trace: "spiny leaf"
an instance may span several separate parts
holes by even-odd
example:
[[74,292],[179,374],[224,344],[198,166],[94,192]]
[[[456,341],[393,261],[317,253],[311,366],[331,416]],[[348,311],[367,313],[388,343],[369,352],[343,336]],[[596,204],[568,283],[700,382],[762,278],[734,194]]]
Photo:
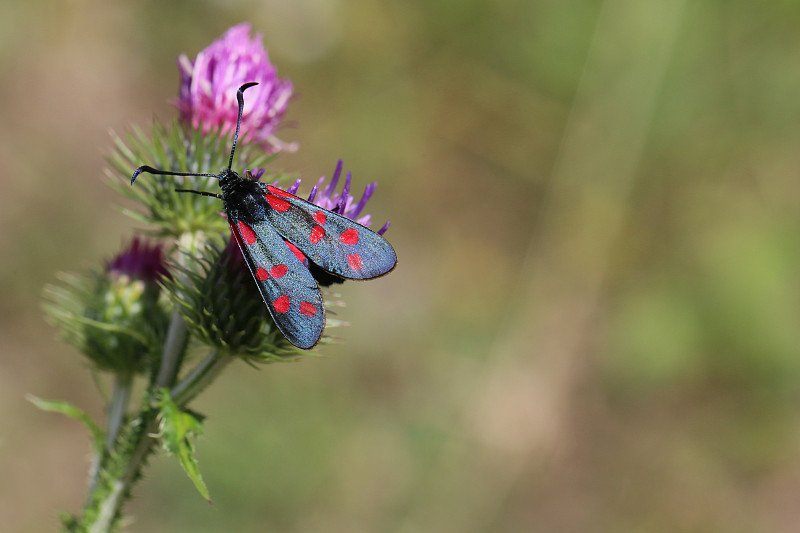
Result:
[[183,468],[202,496],[211,503],[209,492],[201,476],[195,454],[192,438],[202,433],[202,417],[197,414],[187,410],[181,410],[173,401],[166,389],[162,389],[159,394],[157,404],[160,409],[159,419],[160,423],[160,436],[167,451],[178,458]]

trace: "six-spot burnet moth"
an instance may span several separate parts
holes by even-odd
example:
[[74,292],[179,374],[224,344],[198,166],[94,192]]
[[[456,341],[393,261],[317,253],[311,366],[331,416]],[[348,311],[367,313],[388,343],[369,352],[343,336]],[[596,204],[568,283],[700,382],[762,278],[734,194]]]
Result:
[[268,309],[278,328],[291,343],[302,349],[310,349],[320,340],[325,323],[325,310],[319,286],[308,266],[310,262],[339,278],[363,280],[379,277],[391,271],[396,265],[396,252],[383,237],[363,226],[337,213],[324,209],[276,187],[242,177],[231,169],[243,111],[243,91],[257,83],[251,82],[241,86],[237,91],[238,114],[228,167],[219,174],[174,172],[155,169],[147,165],[136,168],[131,179],[131,186],[139,174],[144,172],[156,175],[213,177],[218,179],[222,194],[184,189],[177,190],[221,199],[232,231]]

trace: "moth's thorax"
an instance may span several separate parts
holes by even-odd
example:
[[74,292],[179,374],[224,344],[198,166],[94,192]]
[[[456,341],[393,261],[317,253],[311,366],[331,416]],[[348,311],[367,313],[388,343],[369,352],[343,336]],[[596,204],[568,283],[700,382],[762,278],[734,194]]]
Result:
[[246,222],[259,219],[264,217],[264,208],[262,200],[264,194],[259,183],[251,179],[243,178],[233,170],[225,169],[220,173],[219,183],[222,193],[222,198],[229,220],[234,221],[242,220]]

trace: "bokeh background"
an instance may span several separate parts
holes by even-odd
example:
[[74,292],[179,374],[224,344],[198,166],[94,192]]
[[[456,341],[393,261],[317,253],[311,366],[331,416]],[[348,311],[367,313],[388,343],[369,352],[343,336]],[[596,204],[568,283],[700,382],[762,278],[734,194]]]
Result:
[[395,273],[377,282],[345,285],[344,344],[323,348],[324,357],[257,369],[235,364],[193,406],[208,417],[198,456],[215,505],[205,504],[173,458],[157,457],[135,493],[128,531],[533,532],[793,532],[800,518],[800,4],[792,1],[700,0],[405,0],[314,0],[130,2],[5,0],[0,6],[0,508],[0,532],[56,531],[58,511],[79,511],[85,488],[89,443],[83,428],[69,419],[35,410],[24,394],[67,399],[100,418],[103,411],[92,375],[78,354],[58,341],[40,313],[41,289],[61,270],[82,270],[108,259],[137,228],[115,208],[121,201],[106,185],[104,156],[111,151],[110,133],[174,116],[178,53],[195,54],[234,24],[247,20],[263,35],[272,59],[297,88],[281,138],[302,144],[299,153],[279,157],[274,165],[312,180],[331,173],[339,156],[359,183],[381,182],[369,209],[378,221],[393,220],[388,235],[401,259]]

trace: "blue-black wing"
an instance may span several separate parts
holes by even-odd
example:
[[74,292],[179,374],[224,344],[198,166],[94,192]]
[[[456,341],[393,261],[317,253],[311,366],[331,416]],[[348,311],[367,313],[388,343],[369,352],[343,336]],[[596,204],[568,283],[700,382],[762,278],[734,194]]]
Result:
[[269,206],[265,211],[265,216],[275,230],[288,241],[293,244],[318,266],[327,271],[347,279],[364,280],[381,276],[391,271],[396,265],[396,253],[390,244],[381,236],[369,229],[343,216],[315,205],[298,197],[270,185],[263,186],[266,201]]
[[279,329],[290,342],[299,348],[308,349],[316,345],[322,334],[325,322],[325,311],[322,296],[317,283],[296,252],[291,249],[267,219],[248,223],[229,219],[232,231],[237,240],[251,272],[273,319]]

